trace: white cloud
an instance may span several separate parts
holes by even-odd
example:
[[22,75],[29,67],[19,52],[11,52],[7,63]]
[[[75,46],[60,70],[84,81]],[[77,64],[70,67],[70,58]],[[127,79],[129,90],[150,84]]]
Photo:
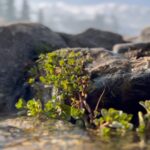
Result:
[[[65,3],[64,1],[60,0],[40,1],[42,0],[31,0],[30,3],[32,7],[33,12],[37,13],[38,8],[44,8],[47,20],[55,18],[54,20],[59,20],[59,23],[61,24],[61,20],[71,16],[74,18],[85,20],[88,19],[94,19],[97,14],[101,14],[107,16],[115,15],[118,20],[121,27],[120,32],[125,34],[125,33],[123,29],[127,29],[125,31],[134,32],[138,33],[138,30],[140,30],[145,26],[147,26],[150,22],[148,15],[150,12],[150,8],[147,6],[140,6],[124,4],[118,4],[113,2],[107,3],[88,5],[76,5]],[[107,19],[108,23],[110,21],[108,17]],[[59,25],[59,26],[63,27],[63,25]],[[69,22],[71,20],[68,20],[68,24]]]

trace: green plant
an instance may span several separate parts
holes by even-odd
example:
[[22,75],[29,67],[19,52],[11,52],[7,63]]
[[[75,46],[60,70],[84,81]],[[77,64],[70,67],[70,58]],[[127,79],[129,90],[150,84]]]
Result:
[[114,108],[111,108],[107,110],[106,109],[102,109],[101,111],[101,115],[102,115],[99,119],[95,119],[94,122],[96,126],[100,126],[102,134],[105,135],[109,135],[109,133],[113,130],[117,131],[117,133],[121,133],[132,129],[133,127],[133,126],[130,122],[132,118],[132,115],[124,113],[123,111],[112,109]]
[[43,110],[42,109],[42,105],[40,100],[38,100],[32,99],[27,102],[25,102],[21,97],[16,104],[16,108],[20,110],[26,110],[28,116],[40,116],[38,115],[42,114]]
[[138,112],[139,121],[139,125],[137,129],[138,132],[141,133],[145,133],[149,127],[150,123],[150,101],[148,100],[144,101],[139,102],[141,106],[143,106],[145,108],[146,112],[146,114],[141,113],[143,112]]
[[[36,102],[35,100],[31,100],[27,103],[25,108],[28,109],[28,114],[33,116],[38,113],[40,113],[44,111],[49,117],[53,117],[61,118],[69,120],[71,117],[75,119],[82,119],[86,111],[91,114],[91,110],[86,101],[87,94],[90,83],[90,79],[89,75],[85,69],[86,64],[90,62],[92,58],[90,58],[87,53],[85,56],[84,52],[76,52],[72,51],[62,50],[63,51],[58,51],[50,53],[40,55],[36,65],[30,71],[31,76],[28,81],[31,85],[37,89],[35,99],[37,99],[41,98],[39,93],[41,93],[41,90],[39,86],[39,83],[43,85],[43,87],[49,87],[49,91],[51,88],[53,93],[51,99],[45,104],[44,105],[44,110],[40,110],[42,109],[42,105],[39,100]],[[24,101],[20,101],[15,105],[17,106],[21,105]],[[39,112],[35,109],[35,107],[39,107]]]

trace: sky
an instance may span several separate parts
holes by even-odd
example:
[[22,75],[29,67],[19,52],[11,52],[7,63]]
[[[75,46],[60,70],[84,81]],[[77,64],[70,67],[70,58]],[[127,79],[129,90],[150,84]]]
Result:
[[[44,24],[57,31],[71,33],[78,33],[84,31],[86,28],[91,27],[95,27],[94,23],[90,23],[89,26],[87,24],[85,27],[76,29],[76,30],[68,26],[66,26],[66,21],[64,24],[64,19],[68,20],[68,24],[71,24],[70,19],[70,17],[73,23],[77,26],[83,25],[76,22],[82,19],[83,20],[90,22],[90,20],[94,19],[97,15],[101,15],[105,16],[106,20],[106,22],[110,23],[110,16],[113,16],[117,22],[119,27],[118,28],[117,32],[124,35],[138,35],[141,31],[144,28],[150,26],[150,0],[28,0],[29,4],[30,3],[32,18],[33,21],[36,21],[36,13],[38,13],[38,9],[42,9],[44,10],[45,20]],[[18,6],[21,4],[21,0],[16,0]]]
[[89,5],[105,3],[111,3],[126,4],[141,5],[150,5],[150,1],[148,0],[32,0],[35,1],[42,2],[40,1],[47,2],[56,2],[60,1],[72,4],[83,5]]
[[36,1],[40,2],[49,3],[55,2],[54,3],[60,2],[60,1],[65,3],[79,5],[92,5],[99,4],[110,3],[121,4],[119,5],[124,4],[133,5],[146,6],[150,6],[150,0],[31,0],[29,1],[38,2]]

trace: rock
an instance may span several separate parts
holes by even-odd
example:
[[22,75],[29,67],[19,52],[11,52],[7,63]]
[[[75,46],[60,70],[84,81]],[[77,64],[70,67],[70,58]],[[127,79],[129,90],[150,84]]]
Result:
[[140,110],[144,111],[144,109],[139,105],[139,101],[146,100],[150,99],[150,58],[149,56],[145,57],[142,57],[138,59],[128,59],[112,52],[109,52],[105,50],[101,49],[94,49],[96,50],[91,49],[90,51],[93,56],[93,52],[96,53],[96,57],[94,61],[90,70],[91,76],[91,78],[93,82],[93,91],[89,94],[88,99],[87,99],[90,105],[94,109],[100,96],[104,90],[105,90],[103,98],[101,99],[101,103],[99,107],[105,107],[107,108],[112,107],[123,110],[128,113],[136,114]]
[[124,35],[123,40],[127,42],[126,43],[138,42],[138,38],[140,37],[137,36],[125,36]]
[[135,36],[137,37],[124,38],[125,41],[134,42],[150,42],[150,27],[146,27],[148,28],[143,29],[140,34],[141,35]]
[[101,47],[111,50],[113,46],[114,45],[118,43],[124,43],[124,42],[123,38],[119,35],[111,32],[103,31],[95,29],[89,29],[84,32],[80,34],[75,35],[71,35],[62,33],[59,33],[61,36],[66,42],[68,46],[72,48],[72,47],[93,48]]
[[115,53],[119,53],[119,54],[123,55],[128,58],[133,58],[133,57],[137,58],[146,56],[150,56],[150,42],[142,42],[138,43],[128,43],[118,44],[114,45],[113,50]]
[[141,33],[138,39],[140,41],[146,42],[150,42],[150,27],[148,27],[144,29]]
[[13,25],[12,25],[0,27],[0,111],[2,111],[6,109],[11,109],[14,104],[14,101],[24,92],[24,88],[28,88],[26,84],[23,87],[23,83],[26,77],[25,73],[29,67],[37,57],[38,54],[45,50],[50,50],[48,51],[58,48],[65,47],[67,46],[64,40],[56,33],[55,33],[44,26],[39,24],[15,24]]

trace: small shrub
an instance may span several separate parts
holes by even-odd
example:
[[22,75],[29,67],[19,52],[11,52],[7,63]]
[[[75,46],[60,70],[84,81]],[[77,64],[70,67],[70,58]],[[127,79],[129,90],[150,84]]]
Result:
[[101,115],[102,115],[99,119],[95,119],[94,122],[97,127],[100,126],[102,134],[105,135],[109,135],[112,130],[113,130],[118,133],[122,133],[133,129],[133,125],[130,122],[132,118],[132,115],[124,113],[123,111],[112,109],[114,108],[111,108],[107,110],[106,109],[102,109],[101,111]]
[[[62,50],[63,51],[49,53],[40,55],[39,59],[37,62],[36,67],[33,67],[30,72],[31,76],[28,81],[33,87],[36,87],[37,91],[36,97],[37,99],[42,98],[38,96],[40,92],[41,92],[39,87],[36,86],[40,84],[39,83],[43,85],[43,87],[48,87],[52,88],[53,94],[51,100],[44,104],[44,110],[42,110],[42,105],[38,99],[38,103],[34,100],[29,100],[24,108],[28,109],[28,115],[34,116],[38,113],[44,112],[45,113],[50,117],[55,118],[53,117],[61,118],[69,120],[71,117],[75,119],[80,119],[84,117],[85,111],[92,113],[91,112],[90,108],[86,102],[86,99],[90,83],[90,79],[89,75],[85,69],[85,65],[91,61],[91,59],[87,54],[85,58],[85,56],[83,52],[78,52]],[[19,110],[19,105],[23,105],[25,103],[22,101],[20,99],[16,105]]]

